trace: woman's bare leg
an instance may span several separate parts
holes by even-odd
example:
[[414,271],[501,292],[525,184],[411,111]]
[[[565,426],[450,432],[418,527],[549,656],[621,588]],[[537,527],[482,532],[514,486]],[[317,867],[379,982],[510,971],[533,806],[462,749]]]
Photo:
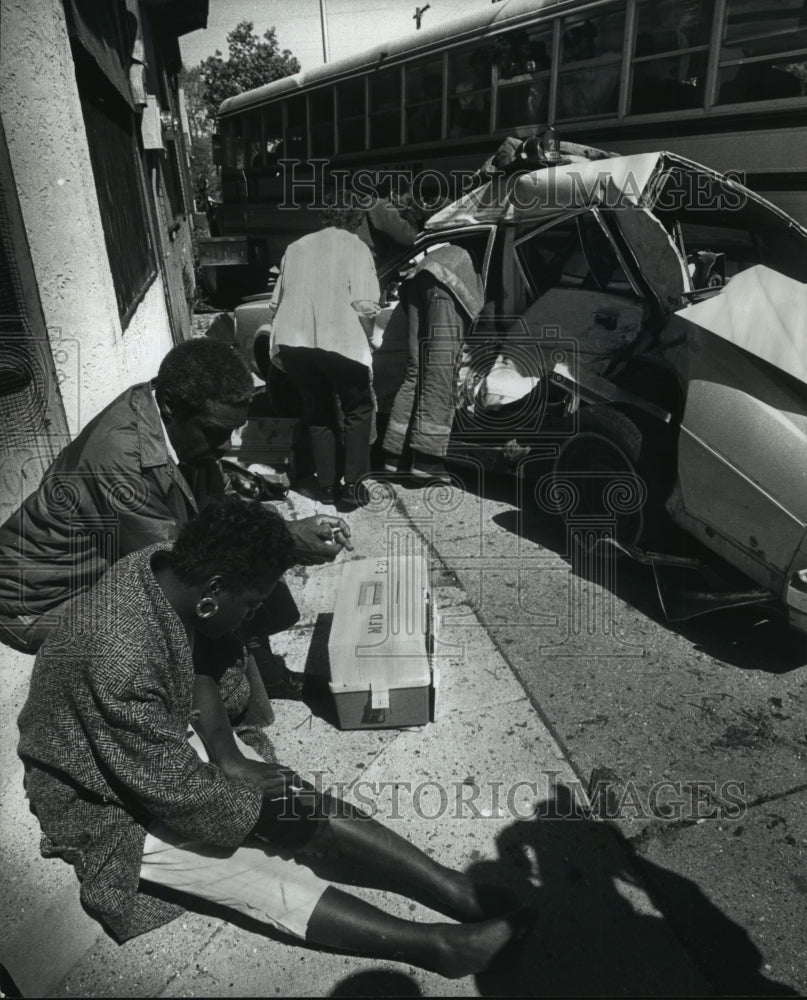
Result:
[[328,818],[327,831],[343,857],[359,867],[366,867],[390,880],[386,883],[390,889],[396,883],[407,886],[407,895],[424,902],[434,904],[442,912],[461,920],[477,920],[512,909],[517,905],[513,897],[502,892],[500,898],[480,898],[480,887],[464,874],[440,864],[406,839],[342,800],[325,795],[319,806]]
[[312,912],[306,933],[306,941],[372,957],[390,959],[415,965],[450,978],[458,978],[480,972],[486,968],[495,956],[513,937],[514,927],[503,917],[467,925],[417,923],[390,916],[376,907],[333,887],[328,887]]

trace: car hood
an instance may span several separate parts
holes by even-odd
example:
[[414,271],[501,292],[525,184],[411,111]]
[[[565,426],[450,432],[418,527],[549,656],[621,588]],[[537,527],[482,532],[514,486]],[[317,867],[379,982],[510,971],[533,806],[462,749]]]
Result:
[[734,276],[719,294],[678,311],[676,315],[705,329],[807,384],[807,285],[764,266],[757,265]]

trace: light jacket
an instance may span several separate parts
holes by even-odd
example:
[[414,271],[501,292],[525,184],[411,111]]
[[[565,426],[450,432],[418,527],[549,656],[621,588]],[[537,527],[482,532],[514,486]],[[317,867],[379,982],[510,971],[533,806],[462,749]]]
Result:
[[281,265],[281,271],[272,300],[279,305],[273,322],[272,349],[273,358],[280,346],[316,348],[335,352],[371,368],[372,358],[369,343],[356,311],[350,304],[355,301],[368,300],[377,303],[380,295],[373,259],[368,247],[354,234],[335,227],[330,227],[307,235],[288,246]]

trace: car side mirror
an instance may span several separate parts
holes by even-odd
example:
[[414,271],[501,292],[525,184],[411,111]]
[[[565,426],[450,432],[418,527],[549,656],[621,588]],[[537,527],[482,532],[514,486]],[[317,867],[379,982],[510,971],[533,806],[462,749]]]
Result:
[[382,306],[388,306],[400,301],[400,281],[392,281],[385,289],[382,296],[381,303]]

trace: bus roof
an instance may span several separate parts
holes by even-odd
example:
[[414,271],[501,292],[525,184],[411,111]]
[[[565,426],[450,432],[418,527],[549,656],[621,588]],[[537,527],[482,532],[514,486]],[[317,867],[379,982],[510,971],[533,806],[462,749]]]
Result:
[[476,36],[492,28],[509,29],[531,20],[538,11],[548,14],[572,11],[583,4],[586,0],[505,0],[487,10],[481,10],[428,30],[414,31],[400,38],[376,46],[357,55],[319,66],[245,92],[222,101],[219,112],[222,116],[246,110],[294,90],[305,89],[353,75],[358,72],[385,67],[405,58],[443,48],[449,33],[452,44],[470,41]]

